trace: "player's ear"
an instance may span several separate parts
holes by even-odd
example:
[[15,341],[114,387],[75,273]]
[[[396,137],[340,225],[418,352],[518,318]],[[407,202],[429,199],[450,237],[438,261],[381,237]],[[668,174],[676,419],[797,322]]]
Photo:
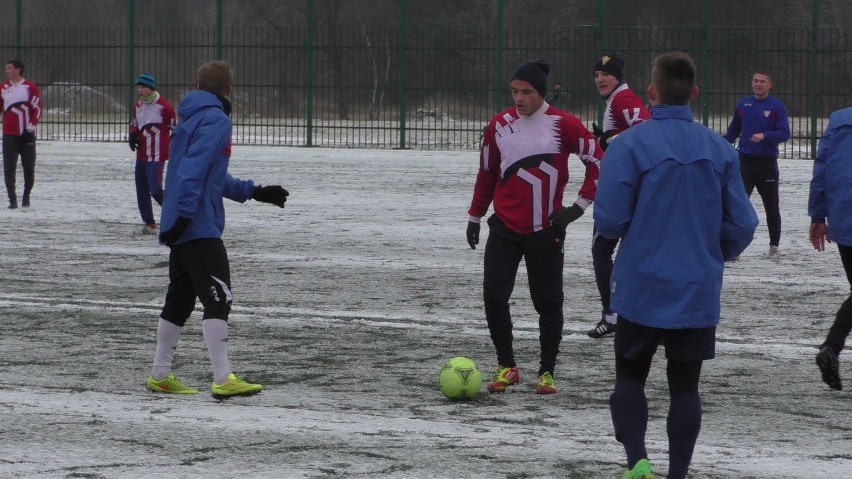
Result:
[[652,104],[656,104],[657,102],[656,96],[656,91],[655,87],[653,83],[650,83],[648,86],[646,91],[648,98]]
[[694,100],[698,98],[699,96],[699,90],[698,86],[694,86],[692,92],[692,94],[691,99]]

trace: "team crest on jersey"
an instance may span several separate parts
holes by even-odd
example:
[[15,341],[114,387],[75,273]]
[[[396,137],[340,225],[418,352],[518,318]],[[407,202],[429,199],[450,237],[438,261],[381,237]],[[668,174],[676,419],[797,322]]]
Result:
[[771,112],[768,110],[763,111],[764,117],[768,118],[770,116]]
[[516,123],[516,119],[511,114],[507,113],[502,117],[506,121],[505,125],[498,122],[495,129],[496,134],[501,137],[520,131],[520,126]]

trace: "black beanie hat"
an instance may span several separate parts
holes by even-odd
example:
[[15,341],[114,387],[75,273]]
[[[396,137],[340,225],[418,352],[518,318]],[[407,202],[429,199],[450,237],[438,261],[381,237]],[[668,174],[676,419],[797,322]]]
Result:
[[608,53],[600,56],[597,60],[594,67],[593,72],[602,71],[611,74],[620,82],[623,80],[623,76],[624,60],[613,53]]
[[547,75],[550,70],[550,66],[548,62],[542,59],[526,62],[517,67],[512,77],[512,80],[518,79],[530,83],[543,98],[547,91]]

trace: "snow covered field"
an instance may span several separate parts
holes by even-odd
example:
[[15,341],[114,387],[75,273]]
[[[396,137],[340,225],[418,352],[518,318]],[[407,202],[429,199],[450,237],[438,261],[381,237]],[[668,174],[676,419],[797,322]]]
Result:
[[[208,394],[211,375],[197,313],[188,324],[176,357],[176,373],[203,394],[185,397],[157,396],[143,388],[153,357],[157,319],[167,283],[167,249],[150,236],[139,235],[131,154],[125,144],[41,142],[31,209],[0,209],[0,270],[4,279],[0,301],[0,477],[75,478],[199,477],[364,478],[615,478],[624,470],[624,452],[613,436],[608,403],[614,376],[612,340],[591,340],[584,334],[600,316],[590,254],[592,216],[589,212],[569,228],[566,249],[566,328],[556,376],[559,393],[550,397],[532,394],[538,359],[537,322],[522,271],[515,292],[513,309],[522,382],[513,393],[461,403],[447,401],[435,387],[440,364],[454,355],[470,356],[489,378],[496,365],[481,306],[482,247],[471,252],[463,236],[477,163],[476,152],[342,150],[236,146],[231,174],[265,184],[282,183],[292,194],[285,210],[259,203],[229,203],[225,242],[230,254],[235,301],[232,315],[231,358],[236,372],[267,387],[260,395],[218,402]],[[727,268],[716,359],[705,364],[702,381],[704,420],[692,467],[693,478],[793,478],[852,477],[852,428],[850,392],[834,392],[822,383],[813,358],[839,305],[849,292],[834,245],[820,255],[808,245],[806,208],[810,161],[781,160],[784,258],[767,259],[768,238],[759,195],[752,196],[762,222],[751,248]],[[660,473],[667,469],[665,361],[660,353],[647,385],[652,417],[647,439],[652,463]],[[844,361],[841,374],[852,389],[852,371]],[[582,177],[579,161],[571,163],[575,178]],[[580,183],[571,180],[570,198]]]

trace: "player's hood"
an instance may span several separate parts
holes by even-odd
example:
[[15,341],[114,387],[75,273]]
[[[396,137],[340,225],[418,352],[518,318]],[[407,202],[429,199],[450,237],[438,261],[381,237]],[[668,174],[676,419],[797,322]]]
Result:
[[206,91],[199,90],[195,90],[184,96],[178,108],[178,116],[180,121],[184,121],[201,111],[208,108],[216,108],[221,110],[228,114],[230,105],[227,99]]

